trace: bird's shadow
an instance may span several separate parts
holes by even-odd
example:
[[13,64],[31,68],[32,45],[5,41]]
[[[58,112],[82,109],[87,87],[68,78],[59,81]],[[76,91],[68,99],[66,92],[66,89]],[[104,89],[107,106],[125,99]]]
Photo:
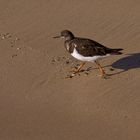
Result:
[[131,69],[133,69],[140,68],[140,53],[135,53],[131,54],[125,54],[128,55],[118,60],[111,65],[113,68],[117,69],[121,69],[121,71],[113,74],[111,75],[119,74],[127,71]]

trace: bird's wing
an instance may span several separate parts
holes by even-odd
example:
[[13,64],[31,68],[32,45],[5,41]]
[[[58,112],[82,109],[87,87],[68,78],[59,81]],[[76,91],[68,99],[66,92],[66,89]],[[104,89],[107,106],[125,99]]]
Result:
[[76,50],[82,55],[84,56],[88,56],[101,55],[106,55],[107,51],[106,53],[107,48],[104,46],[95,41],[88,39],[82,39],[81,38],[73,40],[72,44],[75,45]]

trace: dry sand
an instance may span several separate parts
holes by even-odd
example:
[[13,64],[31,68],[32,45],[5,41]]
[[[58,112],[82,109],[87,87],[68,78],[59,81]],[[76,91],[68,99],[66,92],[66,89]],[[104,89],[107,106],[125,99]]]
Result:
[[[84,1],[60,0],[4,0],[0,2],[0,140],[140,140],[140,52],[140,0],[88,0]],[[68,29],[72,31],[78,36],[87,37],[95,40],[109,47],[116,48],[124,48],[124,55],[111,57],[102,61],[102,65],[105,66],[106,72],[113,75],[108,79],[104,80],[97,76],[98,72],[94,64],[88,63],[85,68],[93,67],[89,74],[82,73],[70,79],[64,79],[73,63],[78,64],[65,50],[63,46],[63,40],[53,40],[52,36],[57,35],[62,29]]]

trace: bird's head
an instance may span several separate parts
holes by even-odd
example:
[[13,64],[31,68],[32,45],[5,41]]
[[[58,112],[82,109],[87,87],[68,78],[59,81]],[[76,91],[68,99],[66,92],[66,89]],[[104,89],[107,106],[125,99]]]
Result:
[[55,38],[64,38],[66,40],[72,40],[74,37],[73,33],[71,31],[67,30],[63,30],[60,34],[59,36],[52,37]]

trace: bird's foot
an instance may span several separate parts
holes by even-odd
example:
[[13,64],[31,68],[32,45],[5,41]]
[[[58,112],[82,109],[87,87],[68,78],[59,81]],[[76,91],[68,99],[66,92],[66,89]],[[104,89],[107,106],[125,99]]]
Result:
[[72,72],[74,74],[78,73],[82,70],[76,69],[75,68],[71,70],[68,72]]
[[75,74],[81,72],[82,67],[86,64],[85,63],[84,61],[83,63],[81,63],[79,67],[75,67],[71,72],[73,72]]

